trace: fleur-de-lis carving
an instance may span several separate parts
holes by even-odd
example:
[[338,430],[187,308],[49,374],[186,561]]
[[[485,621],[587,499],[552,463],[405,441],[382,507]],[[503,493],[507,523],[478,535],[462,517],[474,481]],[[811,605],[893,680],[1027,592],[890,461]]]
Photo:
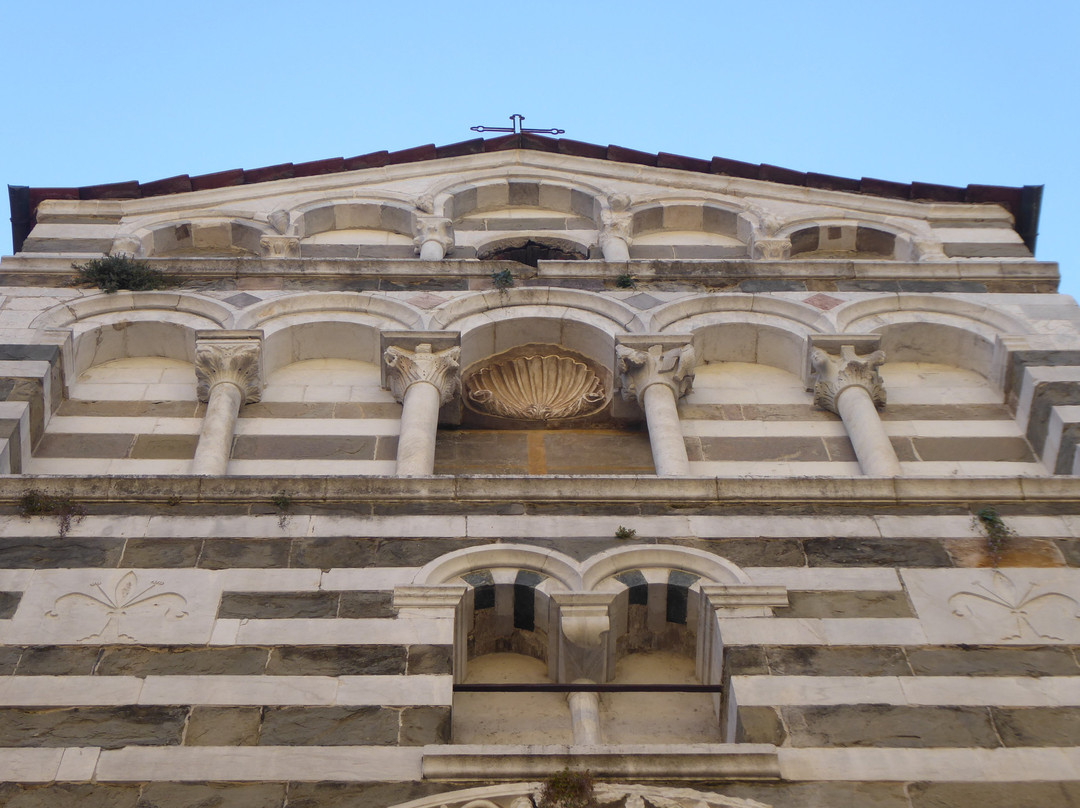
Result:
[[966,590],[953,594],[948,601],[955,615],[962,617],[975,616],[977,612],[985,608],[980,604],[990,604],[997,609],[1003,609],[1010,627],[1015,627],[1014,631],[1005,634],[1001,640],[1023,639],[1027,631],[1038,639],[1062,640],[1063,638],[1041,630],[1034,624],[1042,622],[1055,614],[1060,616],[1063,609],[1066,617],[1080,618],[1080,601],[1059,592],[1038,592],[1038,583],[1030,583],[1022,593],[1008,576],[995,570],[990,587],[980,582],[973,583],[976,591]]
[[83,604],[89,607],[104,610],[105,622],[101,630],[78,640],[84,642],[93,640],[108,641],[134,641],[135,637],[122,631],[120,620],[132,611],[141,611],[147,609],[162,609],[162,619],[180,620],[187,616],[187,599],[175,592],[158,590],[164,585],[164,581],[154,580],[147,586],[140,588],[137,575],[131,570],[120,577],[109,593],[100,582],[91,582],[88,592],[71,592],[56,598],[52,609],[46,612],[47,617],[56,618],[60,616],[61,603]]

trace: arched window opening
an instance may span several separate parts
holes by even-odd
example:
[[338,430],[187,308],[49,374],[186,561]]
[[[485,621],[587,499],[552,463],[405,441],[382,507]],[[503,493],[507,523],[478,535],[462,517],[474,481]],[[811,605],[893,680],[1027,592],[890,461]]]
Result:
[[585,251],[566,242],[557,243],[530,239],[514,240],[509,243],[501,242],[489,248],[480,250],[477,257],[481,260],[496,261],[512,261],[536,268],[540,260],[556,260],[560,261],[585,260],[588,256]]

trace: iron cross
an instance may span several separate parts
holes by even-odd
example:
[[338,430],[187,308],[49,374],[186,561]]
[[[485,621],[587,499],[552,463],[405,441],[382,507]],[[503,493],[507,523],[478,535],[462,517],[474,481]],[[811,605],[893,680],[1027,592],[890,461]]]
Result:
[[565,133],[565,130],[556,128],[546,129],[525,128],[520,125],[524,120],[524,116],[519,114],[514,114],[510,116],[512,127],[501,127],[475,126],[471,127],[471,131],[482,132],[498,132],[520,134],[528,133],[539,134],[547,134],[556,135]]

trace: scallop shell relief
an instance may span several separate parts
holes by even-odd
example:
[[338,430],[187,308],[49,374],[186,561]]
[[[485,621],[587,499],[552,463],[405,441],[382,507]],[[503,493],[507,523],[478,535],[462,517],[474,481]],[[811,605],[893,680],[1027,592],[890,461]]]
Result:
[[505,418],[542,421],[579,417],[591,414],[602,408],[607,398],[602,380],[584,363],[566,356],[548,355],[520,357],[487,365],[466,379],[467,401],[472,408],[480,412]]

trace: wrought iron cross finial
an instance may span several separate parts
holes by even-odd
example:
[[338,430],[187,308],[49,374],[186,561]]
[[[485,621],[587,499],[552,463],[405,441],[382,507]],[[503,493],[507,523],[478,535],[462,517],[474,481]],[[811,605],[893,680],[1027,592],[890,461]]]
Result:
[[520,125],[524,120],[524,116],[519,114],[514,114],[510,116],[512,127],[501,127],[475,126],[471,127],[471,131],[482,132],[498,132],[518,134],[546,134],[557,135],[565,133],[565,130],[556,128],[547,129],[525,128]]

